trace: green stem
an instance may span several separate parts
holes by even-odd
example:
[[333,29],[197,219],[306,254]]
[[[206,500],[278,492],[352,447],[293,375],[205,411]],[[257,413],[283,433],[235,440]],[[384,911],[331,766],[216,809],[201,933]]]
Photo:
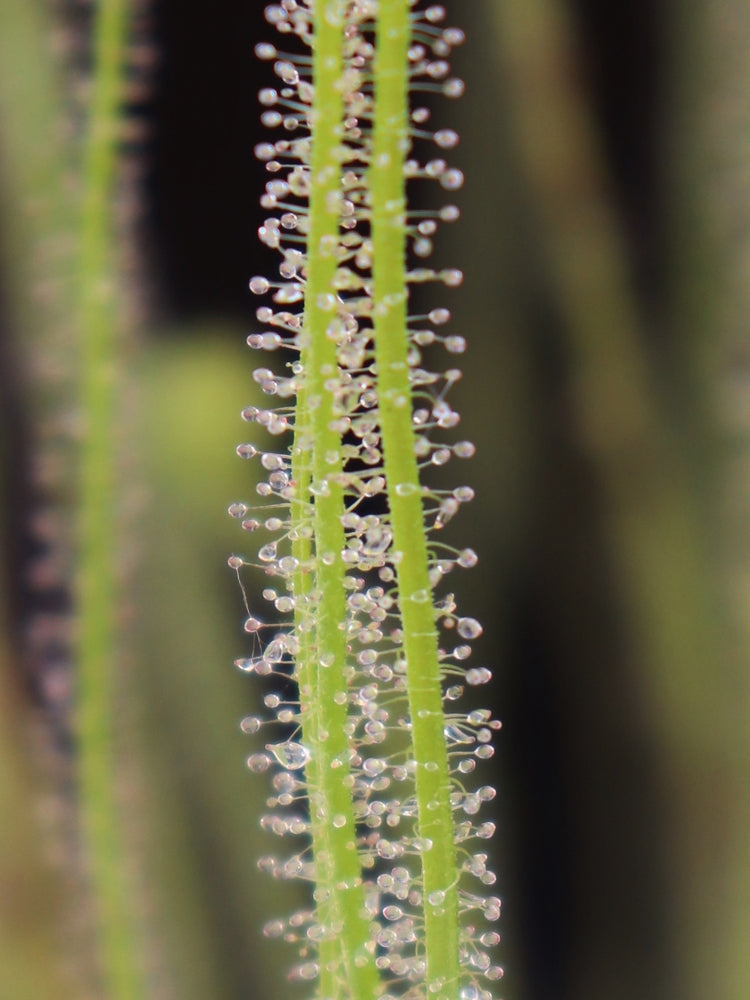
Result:
[[397,568],[414,756],[417,763],[416,782],[419,834],[424,844],[422,856],[425,931],[426,979],[431,998],[454,998],[459,977],[457,874],[438,652],[438,638],[428,571],[428,556],[414,438],[408,361],[405,211],[406,204],[404,164],[408,147],[408,88],[409,6],[406,0],[380,0],[375,65],[375,108],[371,184],[375,339],[383,449],[395,551],[400,554]]
[[141,992],[132,921],[123,869],[123,847],[117,808],[114,695],[115,667],[117,655],[113,513],[116,503],[114,439],[115,429],[116,316],[112,291],[113,254],[112,225],[123,58],[127,24],[127,0],[103,0],[97,7],[94,30],[94,72],[87,141],[84,160],[80,271],[80,326],[82,341],[81,394],[85,428],[81,457],[78,603],[79,633],[79,688],[78,725],[82,813],[100,925],[103,970],[108,993],[115,1000],[134,1000]]
[[[343,561],[344,533],[341,521],[345,503],[340,478],[343,464],[339,434],[330,427],[335,415],[335,396],[326,383],[337,371],[336,344],[326,333],[336,309],[333,293],[339,240],[340,156],[343,103],[340,83],[343,65],[343,3],[332,17],[331,6],[315,12],[313,65],[314,95],[309,207],[308,259],[303,364],[307,380],[298,405],[293,477],[297,483],[297,503],[293,504],[292,520],[304,524],[306,493],[314,490],[315,580],[304,579],[309,543],[302,539],[294,543],[300,566],[295,583],[296,612],[300,642],[298,676],[303,717],[303,738],[311,754],[307,767],[313,852],[319,893],[318,918],[327,933],[320,949],[320,995],[329,999],[341,995],[341,969],[346,983],[345,995],[353,1000],[371,1000],[379,991],[379,977],[374,963],[357,846],[350,785],[349,742],[346,733],[347,711],[347,642],[343,626],[346,616]],[[318,595],[313,608],[305,607],[313,585]],[[315,615],[313,640],[311,615]]]

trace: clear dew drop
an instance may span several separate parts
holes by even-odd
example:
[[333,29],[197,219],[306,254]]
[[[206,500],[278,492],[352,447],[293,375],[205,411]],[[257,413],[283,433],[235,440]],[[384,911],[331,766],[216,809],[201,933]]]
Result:
[[476,452],[476,447],[471,441],[460,441],[455,444],[453,448],[454,453],[460,458],[470,458],[474,456]]
[[235,667],[243,672],[248,673],[255,672],[259,661],[258,658],[241,658],[235,659],[234,663]]
[[439,129],[434,135],[434,141],[437,146],[443,149],[450,149],[458,145],[459,137],[457,133],[451,129]]
[[464,176],[462,171],[456,168],[450,168],[443,173],[440,178],[440,183],[444,190],[458,190],[463,186],[464,180]]
[[464,618],[459,618],[456,627],[458,634],[463,638],[469,640],[478,638],[483,632],[483,628],[479,621],[473,618],[466,617]]
[[466,681],[469,686],[478,686],[488,683],[491,679],[492,675],[489,669],[481,667],[482,668],[471,668],[466,673]]
[[462,271],[459,269],[450,268],[440,271],[440,277],[443,283],[448,287],[454,288],[462,285],[464,276]]
[[478,564],[478,558],[474,550],[467,548],[461,551],[457,559],[458,565],[464,568],[472,568]]
[[464,81],[458,78],[453,78],[446,81],[442,87],[442,91],[445,96],[452,99],[461,97],[465,90],[465,86]]
[[278,763],[289,770],[298,770],[304,767],[310,758],[310,750],[302,744],[295,742],[285,742],[280,744],[267,744],[266,749],[274,756]]
[[263,935],[270,938],[275,938],[279,937],[285,932],[285,922],[279,919],[275,919],[266,923],[263,928]]
[[461,354],[465,352],[466,348],[466,341],[464,337],[456,335],[453,335],[446,338],[444,342],[445,349],[452,354]]
[[262,773],[268,770],[271,764],[271,758],[266,754],[253,754],[247,758],[247,765],[250,770],[256,773]]
[[487,709],[477,709],[470,712],[467,716],[467,722],[471,725],[481,725],[484,723],[489,721],[491,717],[491,712]]
[[307,962],[298,966],[292,970],[291,977],[293,979],[298,979],[304,981],[311,981],[317,978],[319,971],[319,965],[315,962]]
[[412,495],[418,491],[418,486],[413,483],[399,483],[395,485],[394,489],[397,495],[402,496],[407,496]]
[[480,1000],[480,992],[477,986],[471,985],[469,986],[462,987],[459,993],[459,1000]]

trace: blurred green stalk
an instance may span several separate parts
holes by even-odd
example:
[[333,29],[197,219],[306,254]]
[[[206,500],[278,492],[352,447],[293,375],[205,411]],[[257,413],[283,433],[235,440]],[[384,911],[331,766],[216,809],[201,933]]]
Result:
[[123,871],[123,849],[118,812],[116,771],[114,693],[117,658],[116,586],[114,514],[117,504],[115,423],[116,401],[117,335],[114,287],[113,207],[116,191],[117,143],[128,8],[126,0],[102,0],[95,12],[93,42],[93,73],[82,182],[79,312],[81,347],[81,407],[84,424],[79,481],[78,594],[78,726],[81,810],[99,926],[102,969],[108,994],[114,1000],[130,1000],[142,994],[129,895]]
[[[0,35],[0,218],[0,269],[6,301],[2,302],[10,340],[3,359],[3,391],[17,390],[34,446],[43,436],[42,426],[54,410],[58,388],[42,378],[31,381],[27,374],[33,366],[54,368],[58,349],[63,348],[70,303],[69,260],[64,244],[72,232],[73,214],[69,192],[64,191],[71,160],[61,125],[63,104],[59,67],[49,53],[53,29],[44,6],[24,0],[5,0]],[[0,817],[0,996],[9,998],[52,997],[68,1000],[80,995],[80,967],[71,953],[68,882],[51,857],[53,849],[40,826],[39,807],[50,786],[33,759],[40,746],[28,734],[33,721],[12,636],[17,632],[10,617],[8,594],[0,589]],[[9,420],[0,433],[1,476],[21,476],[9,444],[14,431]],[[8,509],[0,510],[1,536],[11,531]],[[0,493],[6,499],[11,492],[3,481]]]

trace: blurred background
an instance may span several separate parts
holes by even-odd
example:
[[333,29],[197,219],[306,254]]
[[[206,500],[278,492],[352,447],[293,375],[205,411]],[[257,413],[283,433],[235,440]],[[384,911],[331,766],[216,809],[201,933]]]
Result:
[[[504,909],[502,954],[505,1000],[745,999],[750,991],[750,670],[750,339],[750,1],[634,2],[616,6],[581,0],[452,0],[447,17],[468,33],[453,68],[468,84],[464,100],[437,104],[432,120],[461,131],[462,220],[443,235],[437,257],[466,271],[461,291],[438,293],[471,345],[454,399],[480,458],[445,474],[478,489],[470,515],[450,527],[452,538],[480,553],[480,568],[452,581],[462,609],[486,625],[474,660],[493,669],[492,708],[503,721],[492,779],[498,788],[496,863]],[[259,3],[151,1],[133,8],[116,196],[101,208],[116,221],[116,410],[111,445],[115,475],[109,554],[116,571],[116,647],[105,665],[115,684],[109,720],[121,853],[117,856],[148,1000],[232,1000],[303,995],[283,979],[293,948],[264,941],[260,925],[301,905],[293,890],[256,873],[257,856],[278,849],[258,829],[267,784],[243,767],[253,742],[238,727],[263,694],[231,664],[249,651],[240,590],[225,558],[255,545],[224,512],[229,503],[254,497],[252,474],[233,452],[245,435],[238,411],[254,401],[253,358],[243,342],[255,319],[247,279],[274,266],[255,242],[264,172],[251,153],[260,133],[255,95],[269,73],[251,57],[255,42],[272,38]],[[75,598],[81,363],[75,308],[82,147],[91,82],[92,7],[76,0],[3,0],[0,12],[0,508],[3,554],[0,611],[0,997],[108,1000],[95,949],[97,918],[78,817]],[[251,603],[262,581],[246,578]]]

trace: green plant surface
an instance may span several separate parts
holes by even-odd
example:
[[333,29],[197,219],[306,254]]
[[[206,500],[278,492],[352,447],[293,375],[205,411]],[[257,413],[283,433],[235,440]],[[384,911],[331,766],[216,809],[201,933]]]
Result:
[[[72,446],[65,427],[75,355],[75,265],[78,228],[78,203],[73,193],[74,149],[68,126],[67,81],[54,47],[55,21],[43,5],[11,1],[3,5],[0,39],[0,207],[2,220],[0,244],[4,317],[3,385],[8,423],[2,432],[2,493],[10,501],[26,487],[24,455],[9,444],[27,429],[35,467],[61,470],[46,484],[45,501],[64,505],[70,501]],[[76,874],[62,870],[50,860],[70,832],[40,822],[40,803],[61,796],[48,771],[47,734],[39,738],[40,718],[28,705],[28,687],[18,682],[32,666],[22,658],[29,649],[19,642],[19,622],[7,618],[11,608],[3,586],[0,631],[0,703],[2,707],[0,758],[0,806],[3,816],[0,935],[0,994],[10,997],[46,996],[77,997],[91,984],[89,954],[80,954],[82,937],[69,918],[77,891]],[[68,566],[70,537],[56,537],[56,555],[62,565]],[[4,502],[1,516],[7,528],[16,520]],[[11,552],[17,543],[3,537],[4,552]],[[16,578],[11,584],[20,591],[24,584]]]
[[459,980],[457,866],[443,707],[437,629],[429,576],[427,541],[412,414],[414,408],[406,338],[408,289],[404,266],[406,259],[406,197],[405,164],[408,147],[408,50],[410,42],[409,5],[401,0],[382,0],[377,25],[375,71],[375,109],[371,174],[374,324],[384,464],[395,550],[400,554],[396,570],[402,621],[414,758],[417,762],[416,783],[419,837],[432,842],[432,848],[421,855],[424,907],[424,949],[427,963],[426,980],[428,988],[438,998],[453,996]]
[[[306,496],[297,491],[291,531],[303,529],[308,522],[307,500],[311,490],[314,494],[313,523],[315,553],[314,585],[319,591],[311,643],[304,645],[310,661],[299,659],[302,735],[311,752],[308,773],[312,845],[316,884],[324,898],[318,905],[321,926],[339,929],[320,945],[321,996],[336,997],[341,966],[352,1000],[366,1000],[377,993],[378,977],[374,963],[354,828],[346,731],[347,703],[338,696],[346,691],[347,642],[340,624],[346,620],[345,567],[340,555],[344,547],[341,435],[332,427],[336,417],[336,389],[327,385],[337,366],[336,343],[326,332],[337,307],[332,292],[338,260],[340,209],[340,167],[344,105],[342,84],[345,4],[340,3],[316,8],[313,19],[313,64],[314,94],[311,112],[315,124],[311,134],[307,287],[304,318],[306,342],[299,359],[307,377],[295,448],[307,453],[310,468]],[[307,631],[310,611],[303,606],[297,614],[303,634]]]
[[143,994],[130,893],[123,872],[116,757],[113,737],[115,726],[115,683],[118,655],[117,584],[114,529],[118,495],[117,468],[117,369],[121,359],[115,290],[114,213],[121,97],[129,10],[125,0],[105,0],[96,7],[93,34],[93,69],[81,179],[80,257],[77,279],[81,369],[80,402],[83,425],[78,492],[77,582],[78,656],[77,727],[79,745],[79,776],[83,827],[88,849],[88,861],[100,933],[103,975],[111,1000],[131,1000]]
[[[407,157],[414,135],[449,150],[459,141],[453,131],[423,132],[409,121],[413,77],[453,97],[462,91],[461,81],[429,82],[448,73],[445,57],[463,38],[462,31],[437,27],[446,13],[439,7],[416,11],[400,0],[381,4],[268,7],[267,18],[308,42],[312,56],[281,57],[273,45],[259,45],[260,58],[271,60],[283,87],[260,92],[266,110],[266,124],[311,132],[258,147],[271,175],[261,204],[283,211],[263,223],[260,239],[283,254],[277,281],[255,276],[249,287],[280,305],[258,309],[259,321],[271,328],[248,337],[250,347],[300,352],[284,374],[261,366],[254,378],[268,396],[296,397],[296,407],[246,408],[246,419],[280,435],[294,428],[291,451],[241,443],[238,454],[260,461],[269,474],[257,487],[284,516],[253,520],[277,536],[258,550],[258,561],[292,598],[269,586],[267,596],[278,612],[293,612],[293,622],[266,623],[252,612],[244,625],[261,649],[237,665],[248,672],[291,677],[298,685],[299,703],[269,695],[270,718],[253,720],[254,731],[275,721],[294,728],[292,734],[248,759],[252,770],[274,769],[274,807],[287,807],[303,796],[309,804],[310,821],[280,811],[266,818],[275,832],[310,838],[300,854],[261,861],[275,875],[314,881],[315,911],[267,925],[267,933],[305,941],[294,977],[317,982],[318,997],[416,996],[490,998],[478,980],[500,978],[486,951],[499,939],[462,916],[479,909],[490,922],[500,916],[497,898],[459,886],[471,876],[493,885],[486,854],[456,844],[491,836],[494,826],[472,820],[495,790],[463,783],[478,758],[490,756],[491,716],[486,710],[446,713],[443,703],[459,700],[464,688],[489,680],[489,670],[460,667],[482,627],[473,619],[458,616],[452,596],[434,594],[446,573],[475,563],[475,553],[429,539],[474,495],[467,486],[443,491],[421,481],[420,469],[474,454],[471,443],[442,444],[438,435],[459,420],[443,397],[458,377],[454,368],[440,375],[421,368],[421,347],[440,342],[451,355],[463,353],[464,338],[423,328],[424,321],[440,327],[451,319],[445,308],[418,317],[407,310],[410,282],[461,284],[460,271],[407,267],[407,253],[429,257],[438,213],[408,213],[405,196],[408,176],[439,180],[446,192],[460,188],[463,175],[440,158],[423,167]],[[439,650],[439,624],[460,642],[452,651]],[[459,210],[447,205],[440,220],[456,219]],[[230,562],[239,572],[247,561],[236,555]],[[303,301],[301,313],[282,307]]]

